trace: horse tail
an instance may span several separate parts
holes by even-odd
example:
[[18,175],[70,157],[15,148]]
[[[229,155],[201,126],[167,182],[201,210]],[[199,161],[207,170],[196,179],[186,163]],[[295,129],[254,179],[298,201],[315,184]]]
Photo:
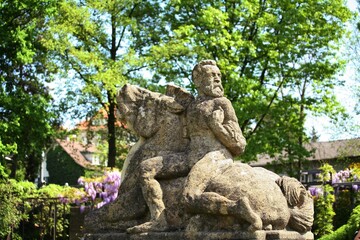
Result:
[[298,206],[302,205],[305,199],[306,192],[307,192],[305,188],[297,179],[284,176],[276,180],[277,185],[278,184],[282,191],[286,199],[289,206],[291,207]]
[[284,176],[275,181],[281,189],[286,199],[290,209],[291,214],[289,222],[289,227],[297,231],[301,232],[305,232],[310,230],[313,223],[313,216],[314,212],[313,205],[313,201],[311,196],[306,189],[297,179]]

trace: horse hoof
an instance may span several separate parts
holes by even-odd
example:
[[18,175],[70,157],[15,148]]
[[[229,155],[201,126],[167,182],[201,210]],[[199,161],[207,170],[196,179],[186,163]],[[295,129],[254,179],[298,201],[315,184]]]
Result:
[[272,225],[270,224],[266,226],[265,225],[264,230],[268,231],[272,230]]
[[262,228],[262,222],[260,221],[258,221],[254,223],[249,226],[247,230],[250,232],[254,232],[258,230],[261,230]]

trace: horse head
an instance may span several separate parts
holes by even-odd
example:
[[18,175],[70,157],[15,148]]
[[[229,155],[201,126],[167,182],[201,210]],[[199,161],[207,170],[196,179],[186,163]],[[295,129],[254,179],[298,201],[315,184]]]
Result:
[[128,128],[133,131],[141,137],[148,138],[152,137],[157,132],[162,129],[167,127],[161,124],[167,121],[166,119],[173,114],[178,115],[182,113],[193,98],[191,94],[180,88],[172,85],[168,86],[166,95],[150,91],[146,89],[132,85],[127,84],[118,92],[117,99],[119,116],[120,120],[126,123]]

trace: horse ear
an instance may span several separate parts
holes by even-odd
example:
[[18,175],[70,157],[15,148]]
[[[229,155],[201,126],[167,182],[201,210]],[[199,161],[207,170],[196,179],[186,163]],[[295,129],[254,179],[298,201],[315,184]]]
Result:
[[177,103],[173,97],[165,96],[167,95],[162,95],[160,98],[161,103],[162,103],[167,107],[170,112],[175,113],[179,113],[185,110],[185,109],[181,104]]
[[166,95],[171,97],[175,99],[176,102],[180,104],[185,108],[194,100],[194,96],[191,93],[180,87],[175,85],[169,84],[166,89]]
[[118,93],[117,99],[125,99],[125,98],[133,102],[136,102],[139,98],[140,96],[140,100],[142,98],[141,93],[137,87],[133,85],[127,84],[125,84]]

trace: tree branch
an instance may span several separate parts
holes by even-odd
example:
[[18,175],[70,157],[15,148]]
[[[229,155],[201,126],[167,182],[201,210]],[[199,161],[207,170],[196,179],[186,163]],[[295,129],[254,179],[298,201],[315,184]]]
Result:
[[[116,52],[120,47],[121,43],[124,37],[126,28],[128,27],[126,26],[124,26],[120,35],[120,37],[115,49],[116,49]],[[130,18],[132,15],[135,9],[138,5],[139,4],[135,4],[131,10],[128,16]]]
[[[75,71],[85,83],[91,85],[89,84],[93,84],[92,83],[81,71],[80,67],[75,65],[76,64],[72,62],[74,61],[70,61],[69,57],[66,55],[65,57],[67,61],[68,62],[70,63],[72,67]],[[102,100],[101,94],[94,94],[95,97],[103,108],[106,109],[106,105]]]
[[268,113],[270,109],[270,108],[274,101],[284,82],[285,82],[285,78],[282,78],[282,79],[279,85],[270,101],[265,111],[262,115],[258,122],[257,123],[254,129],[250,132],[249,137],[250,138],[256,131],[260,126],[262,123],[265,117]]

